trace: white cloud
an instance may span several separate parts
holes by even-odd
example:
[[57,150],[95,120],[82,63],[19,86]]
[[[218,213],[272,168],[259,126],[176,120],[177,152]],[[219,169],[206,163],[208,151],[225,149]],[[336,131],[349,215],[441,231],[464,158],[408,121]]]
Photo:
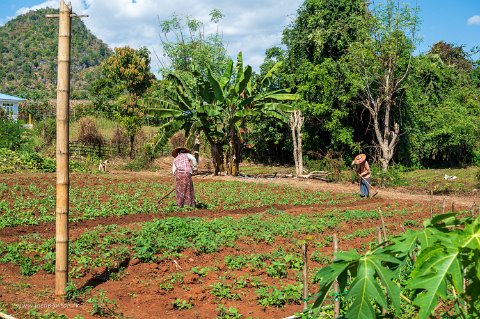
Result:
[[31,7],[23,7],[17,10],[16,13],[18,15],[24,14],[30,11],[50,7],[54,7],[58,8],[59,4],[58,1],[50,0]]
[[471,17],[467,20],[467,23],[470,25],[480,25],[480,15],[475,15]]
[[[231,0],[189,0],[177,1],[139,0],[119,0],[115,1],[93,0],[71,0],[73,11],[79,14],[88,14],[88,18],[83,18],[84,23],[98,37],[112,47],[128,45],[135,48],[146,46],[151,51],[155,50],[158,56],[162,57],[159,35],[160,31],[159,20],[169,19],[173,13],[180,15],[185,15],[205,22],[209,22],[209,14],[211,10],[218,9],[225,15],[219,24],[219,29],[223,34],[223,38],[230,56],[235,59],[238,52],[242,50],[245,61],[257,69],[263,60],[265,51],[269,47],[281,44],[281,35],[283,30],[289,23],[304,0],[245,0],[241,1]],[[33,9],[52,7],[58,8],[58,0],[50,0],[29,8],[20,8],[16,14],[21,14]],[[210,30],[207,26],[204,33],[208,34],[216,31],[212,25]],[[152,62],[155,68],[157,58],[152,55]]]

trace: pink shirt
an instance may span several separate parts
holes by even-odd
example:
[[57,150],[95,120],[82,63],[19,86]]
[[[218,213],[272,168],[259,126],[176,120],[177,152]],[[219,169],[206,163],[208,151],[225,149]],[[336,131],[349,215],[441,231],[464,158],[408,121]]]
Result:
[[174,175],[176,171],[183,172],[187,172],[191,174],[192,174],[192,169],[196,169],[197,165],[197,164],[196,160],[194,156],[188,153],[179,153],[175,159],[173,161],[172,168],[172,172]]

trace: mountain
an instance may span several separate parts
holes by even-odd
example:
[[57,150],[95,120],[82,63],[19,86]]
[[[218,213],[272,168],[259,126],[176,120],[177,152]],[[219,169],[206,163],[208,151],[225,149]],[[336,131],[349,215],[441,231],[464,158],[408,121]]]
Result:
[[[58,18],[45,18],[46,14],[59,13],[54,9],[40,9],[19,16],[0,27],[0,92],[29,99],[38,100],[55,98],[56,94],[57,62],[58,32]],[[88,86],[98,74],[100,63],[112,53],[106,44],[94,36],[86,27],[80,18],[72,18],[71,75],[71,99],[86,99]]]

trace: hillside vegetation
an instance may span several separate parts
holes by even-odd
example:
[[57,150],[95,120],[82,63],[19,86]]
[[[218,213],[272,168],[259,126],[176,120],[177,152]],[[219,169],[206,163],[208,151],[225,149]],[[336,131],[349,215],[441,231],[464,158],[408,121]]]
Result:
[[[0,51],[1,55],[0,72],[0,92],[23,97],[29,99],[46,99],[55,97],[57,68],[58,19],[46,18],[45,14],[58,13],[58,10],[48,9],[40,9],[17,17],[0,28]],[[72,19],[72,61],[71,68],[72,72],[71,93],[73,99],[86,99],[88,85],[96,73],[96,69],[104,59],[110,55],[111,51],[106,44],[94,36],[86,27],[80,18]]]

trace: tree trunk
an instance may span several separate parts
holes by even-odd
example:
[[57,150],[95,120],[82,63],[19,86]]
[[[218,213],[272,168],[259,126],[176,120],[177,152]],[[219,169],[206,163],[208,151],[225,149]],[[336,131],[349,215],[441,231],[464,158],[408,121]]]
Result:
[[206,138],[209,143],[211,151],[211,155],[214,168],[214,176],[218,176],[220,172],[224,170],[223,161],[223,157],[224,157],[222,148],[221,143],[215,143],[211,137],[205,132],[206,134],[205,133]]
[[293,152],[294,157],[296,172],[297,176],[303,174],[303,160],[302,137],[302,130],[304,119],[300,110],[296,110],[291,113],[290,118],[290,125],[292,133],[292,138],[294,149],[294,154]]
[[382,132],[380,123],[378,119],[378,112],[372,113],[374,129],[376,138],[380,148],[380,160],[383,172],[387,172],[390,162],[393,157],[395,148],[398,142],[399,132],[400,134],[400,128],[398,123],[394,123],[392,128],[389,126],[392,125],[384,121],[389,120],[390,116],[390,112],[391,108],[387,106],[383,123],[383,132]]
[[131,160],[133,157],[133,151],[135,136],[133,133],[131,136],[130,134],[130,147],[129,156]]
[[199,160],[200,142],[200,134],[197,130],[195,140],[193,148],[194,156],[197,162],[197,165],[199,165]]
[[225,166],[227,175],[238,176],[239,172],[239,168],[241,157],[240,158],[241,148],[241,141],[238,137],[234,136],[230,138],[229,144],[227,152],[225,156]]

